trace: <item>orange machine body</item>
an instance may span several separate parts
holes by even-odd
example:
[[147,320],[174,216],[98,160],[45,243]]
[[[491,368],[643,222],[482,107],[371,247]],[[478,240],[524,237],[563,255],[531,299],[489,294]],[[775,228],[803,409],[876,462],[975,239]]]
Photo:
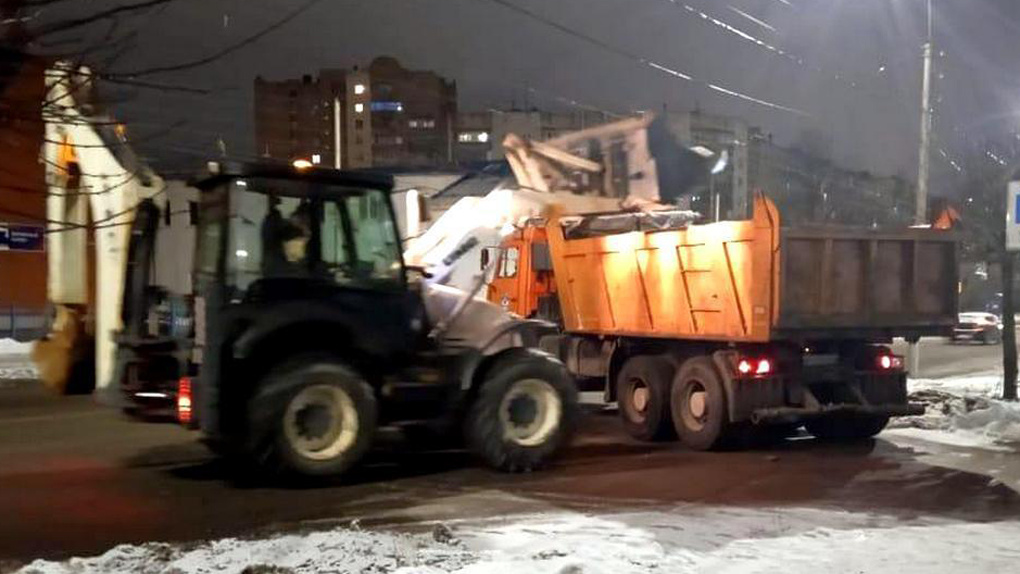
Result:
[[769,341],[777,304],[778,235],[779,223],[777,210],[765,197],[759,197],[751,220],[692,225],[684,229],[656,232],[637,232],[581,239],[566,240],[557,217],[551,217],[547,229],[565,331],[578,333],[751,342]]
[[[752,344],[781,340],[843,339],[888,340],[896,336],[928,336],[951,327],[956,318],[958,245],[953,234],[931,229],[879,230],[832,227],[781,229],[777,207],[763,195],[756,196],[751,220],[689,225],[679,228],[566,238],[561,220],[566,217],[553,208],[545,223],[525,226],[503,243],[512,265],[503,265],[489,289],[489,300],[521,315],[559,320],[565,333],[591,336],[654,338]],[[536,254],[544,253],[547,265],[536,265]],[[554,298],[555,306],[541,304]]]

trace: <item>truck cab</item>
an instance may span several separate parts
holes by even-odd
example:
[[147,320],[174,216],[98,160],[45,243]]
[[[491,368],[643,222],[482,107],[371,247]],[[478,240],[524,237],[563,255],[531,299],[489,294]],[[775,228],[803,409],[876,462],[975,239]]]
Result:
[[393,183],[388,177],[315,168],[299,169],[283,164],[214,163],[194,185],[201,191],[194,272],[194,349],[189,374],[178,382],[177,410],[180,421],[202,431],[212,443],[242,452],[264,466],[305,475],[337,474],[346,470],[368,450],[378,426],[429,426],[442,432],[462,431],[470,448],[493,466],[506,470],[530,470],[546,462],[567,441],[576,411],[576,391],[563,365],[553,357],[528,346],[540,324],[518,319],[469,293],[423,282],[424,270],[406,267],[389,195]]

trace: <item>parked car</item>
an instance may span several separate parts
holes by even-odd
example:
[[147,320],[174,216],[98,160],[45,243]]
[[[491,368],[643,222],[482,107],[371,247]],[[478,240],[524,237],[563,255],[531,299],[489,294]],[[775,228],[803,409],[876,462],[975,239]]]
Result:
[[953,327],[952,342],[965,341],[974,341],[989,345],[1001,343],[1003,326],[999,317],[995,314],[982,312],[969,312],[959,314],[957,324]]

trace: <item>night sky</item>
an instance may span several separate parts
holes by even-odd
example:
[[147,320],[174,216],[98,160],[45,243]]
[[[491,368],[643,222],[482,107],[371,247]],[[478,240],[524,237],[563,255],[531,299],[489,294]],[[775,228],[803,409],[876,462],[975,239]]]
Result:
[[[546,109],[567,109],[562,98],[615,112],[695,108],[740,116],[774,134],[777,141],[792,145],[810,130],[830,137],[834,159],[850,168],[916,177],[924,0],[507,0],[606,44],[603,48],[510,10],[491,0],[325,0],[280,30],[236,54],[200,68],[146,79],[211,89],[206,96],[140,89],[114,110],[131,125],[141,151],[158,166],[179,167],[216,153],[216,140],[221,136],[232,154],[252,154],[251,87],[255,75],[278,79],[314,73],[321,67],[348,67],[390,54],[410,68],[431,69],[458,82],[461,110],[529,104]],[[937,148],[952,158],[972,151],[975,140],[994,152],[1017,131],[1020,90],[1020,0],[935,0],[938,60],[936,71]],[[305,0],[184,0],[124,23],[138,29],[138,47],[112,67],[116,72],[196,58],[238,40],[275,21]],[[799,111],[785,111],[710,89],[707,84]],[[950,166],[936,150],[933,175],[944,185]],[[635,57],[695,78],[693,83],[639,61]],[[144,139],[183,119],[188,123],[155,139]],[[747,33],[770,47],[762,46],[738,34]],[[698,10],[718,19],[717,24],[700,17]]]

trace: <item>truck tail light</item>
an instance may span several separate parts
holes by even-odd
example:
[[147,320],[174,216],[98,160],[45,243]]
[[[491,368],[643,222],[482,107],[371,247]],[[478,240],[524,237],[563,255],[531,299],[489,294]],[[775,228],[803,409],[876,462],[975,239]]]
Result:
[[176,408],[178,422],[183,425],[189,425],[192,421],[193,415],[192,386],[190,378],[185,376],[180,378],[178,382]]
[[881,354],[877,357],[876,361],[878,369],[884,371],[895,370],[899,370],[903,368],[903,358],[888,354]]
[[771,359],[762,357],[756,358],[740,358],[736,365],[737,370],[741,375],[762,376],[766,376],[772,374],[774,370],[774,364]]
[[751,373],[754,368],[750,360],[746,359],[740,359],[737,365],[737,368],[740,373],[746,375]]

